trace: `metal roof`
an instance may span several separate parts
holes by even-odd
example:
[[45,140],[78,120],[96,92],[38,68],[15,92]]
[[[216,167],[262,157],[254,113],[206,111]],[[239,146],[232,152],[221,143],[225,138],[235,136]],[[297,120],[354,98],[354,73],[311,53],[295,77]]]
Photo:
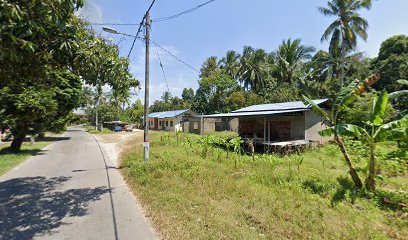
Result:
[[250,116],[261,116],[279,114],[283,113],[302,112],[307,110],[309,109],[298,109],[296,110],[291,110],[273,111],[267,111],[249,112],[235,112],[218,114],[206,115],[202,116],[205,118],[212,118],[231,117]]
[[[305,104],[301,101],[296,101],[294,102],[277,103],[271,104],[267,104],[255,105],[244,108],[228,113],[205,115],[202,117],[209,118],[229,117],[250,116],[261,116],[278,114],[296,112],[301,112],[305,111],[310,110],[310,106]],[[311,100],[316,104],[320,104],[329,100],[327,99],[320,99],[316,100]]]
[[[311,107],[307,105],[306,105],[301,101],[295,101],[293,102],[275,103],[271,104],[267,104],[255,105],[247,107],[234,111],[232,113],[243,112],[266,111],[278,111],[287,110],[304,109],[308,109]],[[324,102],[328,101],[328,99],[319,99],[317,100],[312,100],[314,103],[318,105]]]
[[149,118],[172,118],[177,117],[177,116],[186,112],[190,110],[188,109],[184,110],[177,110],[161,112],[157,112],[151,113],[149,114]]

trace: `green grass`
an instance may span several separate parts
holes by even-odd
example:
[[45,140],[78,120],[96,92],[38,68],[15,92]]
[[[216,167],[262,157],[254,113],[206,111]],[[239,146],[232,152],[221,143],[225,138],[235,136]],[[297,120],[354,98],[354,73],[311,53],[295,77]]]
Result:
[[32,145],[29,144],[31,143],[23,143],[21,150],[21,152],[17,153],[10,153],[6,151],[4,150],[9,147],[9,143],[5,143],[0,145],[0,176],[4,174],[25,160],[41,151],[44,147],[51,143],[49,142],[37,142]]
[[95,130],[95,126],[85,126],[81,127],[83,128],[88,132],[92,134],[104,134],[113,133],[112,131],[106,128],[105,129],[104,127],[102,132],[98,131]]
[[[254,162],[250,156],[239,156],[238,167],[234,167],[235,154],[230,152],[228,160],[224,150],[211,148],[206,159],[202,158],[200,146],[196,145],[191,148],[182,144],[176,146],[174,133],[170,138],[170,142],[165,138],[161,141],[161,132],[152,132],[150,136],[152,140],[150,158],[148,163],[143,162],[143,148],[131,149],[122,155],[123,172],[127,180],[147,211],[159,233],[166,239],[353,239],[405,239],[408,234],[408,218],[406,209],[392,204],[387,205],[382,203],[384,196],[394,201],[408,203],[406,197],[408,179],[405,166],[389,172],[382,171],[378,184],[380,191],[376,194],[361,193],[355,192],[342,157],[335,145],[329,145],[313,150],[308,150],[302,155],[303,162],[296,156],[257,155]],[[350,148],[362,178],[366,163],[363,159],[364,152],[358,144]],[[393,142],[379,147],[381,154],[387,156],[397,150]],[[194,135],[183,135],[182,138],[198,138]],[[399,191],[399,195],[391,193]]]

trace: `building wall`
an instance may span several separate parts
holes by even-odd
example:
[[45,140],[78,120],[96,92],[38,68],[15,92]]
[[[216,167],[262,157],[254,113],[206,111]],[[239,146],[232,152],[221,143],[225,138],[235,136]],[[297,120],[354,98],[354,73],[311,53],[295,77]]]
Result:
[[[305,139],[305,115],[301,115],[297,116],[270,116],[263,118],[265,117],[240,117],[239,120],[240,121],[256,120],[257,124],[258,124],[263,126],[258,126],[263,129],[264,127],[264,119],[266,122],[273,121],[289,121],[291,130],[290,135],[290,139],[293,140],[301,140]],[[267,140],[268,136],[267,130],[266,133],[265,139]],[[238,123],[238,127],[239,129],[239,125]],[[243,134],[241,133],[239,132],[239,134]]]
[[311,111],[306,111],[305,114],[305,129],[306,127],[305,134],[305,140],[317,141],[321,143],[325,143],[331,139],[330,137],[324,137],[320,136],[319,131],[323,130],[327,128],[327,124],[323,124],[324,118],[317,115]]

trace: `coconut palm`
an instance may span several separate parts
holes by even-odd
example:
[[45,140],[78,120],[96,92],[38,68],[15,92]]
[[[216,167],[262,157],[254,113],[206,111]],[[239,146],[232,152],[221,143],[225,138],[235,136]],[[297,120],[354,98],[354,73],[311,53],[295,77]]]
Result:
[[269,66],[268,61],[268,54],[265,50],[261,49],[256,49],[256,50],[251,47],[245,46],[243,52],[240,63],[240,67],[239,74],[240,81],[244,86],[247,90],[250,86],[252,90],[256,90],[265,85],[265,84],[268,79]]
[[371,5],[371,0],[333,0],[328,3],[328,7],[319,7],[319,11],[326,16],[335,16],[336,20],[330,24],[323,34],[321,40],[322,42],[330,39],[330,46],[340,44],[341,48],[341,54],[342,58],[341,71],[340,77],[342,86],[344,82],[344,61],[347,51],[354,50],[357,44],[357,37],[361,37],[365,42],[367,38],[367,34],[368,22],[357,13],[358,10],[362,8],[369,8]]
[[222,58],[219,63],[220,67],[220,68],[224,73],[228,75],[234,79],[236,79],[238,75],[238,72],[240,68],[240,64],[239,60],[240,58],[240,54],[236,53],[237,52],[231,50],[227,52],[226,57]]
[[312,58],[311,54],[315,51],[315,47],[307,46],[301,44],[301,39],[296,39],[293,41],[290,39],[287,40],[282,42],[275,54],[276,58],[276,62],[278,75],[278,79],[284,82],[292,83],[299,73],[304,62],[302,61]]

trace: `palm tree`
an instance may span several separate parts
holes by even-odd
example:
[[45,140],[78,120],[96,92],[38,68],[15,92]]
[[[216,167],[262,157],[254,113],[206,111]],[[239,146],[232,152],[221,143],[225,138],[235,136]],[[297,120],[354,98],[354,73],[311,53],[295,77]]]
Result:
[[311,54],[315,51],[314,47],[302,45],[300,39],[295,39],[293,42],[290,38],[281,44],[276,52],[276,64],[278,68],[278,77],[281,81],[291,83],[298,76],[296,76],[300,71],[304,60],[312,58]]
[[238,77],[238,72],[240,68],[240,64],[239,60],[240,58],[240,54],[236,53],[237,52],[231,50],[227,52],[226,57],[222,58],[219,63],[220,69],[226,74],[235,79]]
[[243,52],[240,63],[240,67],[239,74],[240,81],[244,86],[247,90],[250,86],[252,90],[256,90],[265,85],[265,84],[268,79],[269,68],[268,59],[268,54],[265,50],[261,49],[256,49],[256,50],[249,46],[245,46]]
[[367,38],[367,34],[368,22],[357,13],[358,10],[362,8],[369,8],[371,5],[371,0],[332,0],[332,2],[328,2],[328,8],[322,7],[318,8],[321,13],[326,16],[335,16],[337,19],[329,25],[329,26],[322,35],[321,41],[330,40],[330,46],[334,46],[338,45],[341,46],[341,54],[342,58],[341,65],[341,73],[340,75],[342,87],[344,83],[344,63],[346,52],[354,50],[357,44],[357,37],[361,37],[365,42]]

